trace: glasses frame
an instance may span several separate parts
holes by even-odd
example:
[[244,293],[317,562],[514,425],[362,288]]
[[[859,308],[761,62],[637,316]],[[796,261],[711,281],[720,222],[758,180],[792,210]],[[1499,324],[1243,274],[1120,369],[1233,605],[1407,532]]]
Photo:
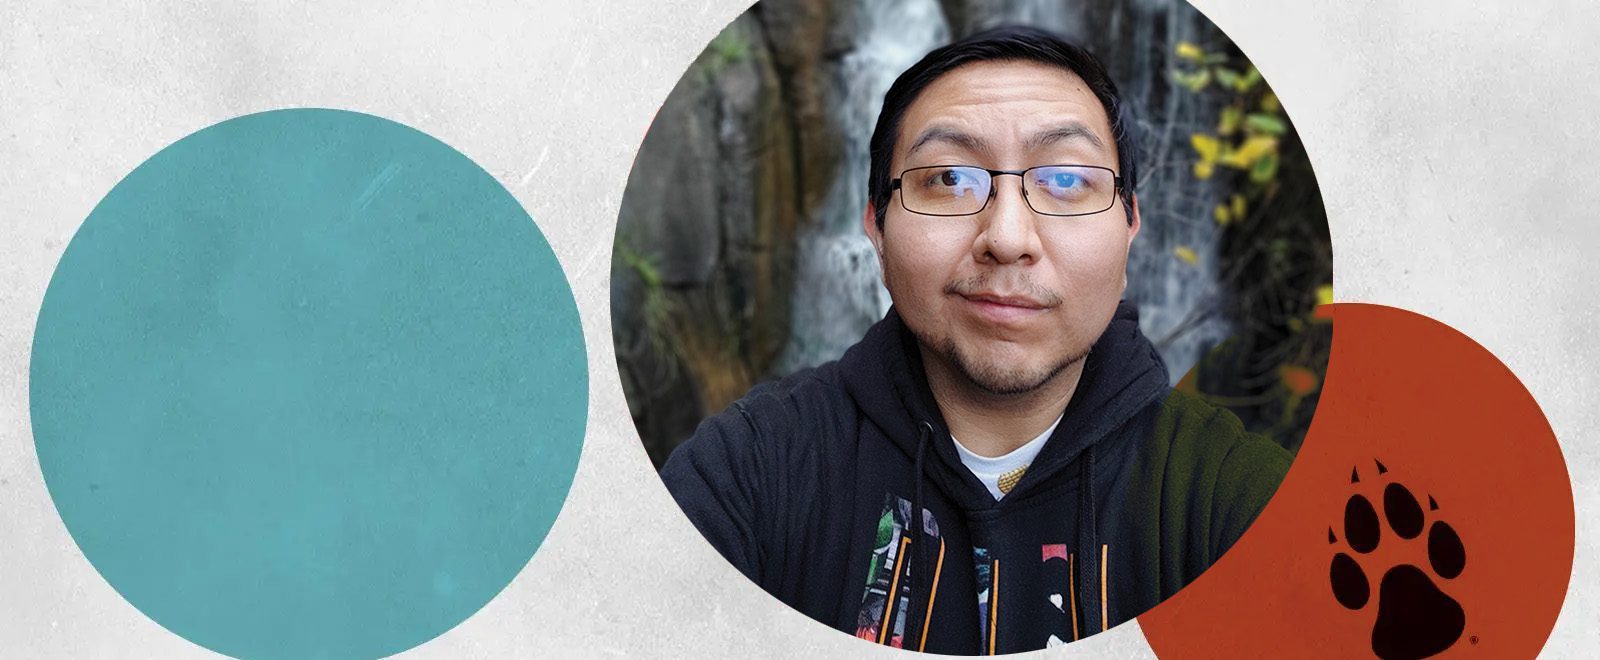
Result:
[[[891,180],[891,192],[901,190],[899,197],[902,208],[908,212],[931,217],[964,217],[982,213],[998,194],[998,186],[994,185],[994,178],[1001,175],[1015,175],[1022,179],[1024,183],[1020,189],[1025,204],[1036,214],[1053,217],[1078,217],[1102,213],[1112,208],[1120,195],[1126,191],[1123,178],[1113,169],[1101,166],[1065,163],[1040,165],[1020,170],[1005,170],[991,169],[973,165],[955,164],[921,166],[904,170],[895,178]],[[1107,206],[1097,211],[1065,214],[1043,212],[1032,206],[1031,201],[1028,196],[1025,175],[1033,170],[1052,167],[1067,167],[1102,170],[1111,173],[1113,177],[1113,194]],[[964,168],[984,171],[990,175],[990,188],[981,208],[969,213],[947,214],[926,213],[913,210],[906,206],[902,182],[908,172],[940,168]]]

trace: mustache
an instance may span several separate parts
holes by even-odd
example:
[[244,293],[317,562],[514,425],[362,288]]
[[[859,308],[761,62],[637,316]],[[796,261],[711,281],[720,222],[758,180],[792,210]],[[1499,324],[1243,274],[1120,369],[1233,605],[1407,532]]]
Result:
[[956,280],[945,285],[943,293],[965,296],[970,296],[987,293],[1001,293],[1005,295],[1026,297],[1046,307],[1055,307],[1064,303],[1064,298],[1055,292],[1036,283],[1026,274],[1000,281],[990,273]]

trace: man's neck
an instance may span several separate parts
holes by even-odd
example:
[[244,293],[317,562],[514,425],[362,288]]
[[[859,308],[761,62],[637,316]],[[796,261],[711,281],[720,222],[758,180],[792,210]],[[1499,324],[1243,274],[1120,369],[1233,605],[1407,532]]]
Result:
[[1073,395],[1080,380],[1085,360],[1079,360],[1061,371],[1039,388],[1023,394],[1003,395],[985,391],[941,358],[931,356],[930,351],[924,350],[924,365],[931,391],[950,432],[969,451],[980,456],[993,457],[1005,455],[1032,440],[1051,426],[1060,417]]

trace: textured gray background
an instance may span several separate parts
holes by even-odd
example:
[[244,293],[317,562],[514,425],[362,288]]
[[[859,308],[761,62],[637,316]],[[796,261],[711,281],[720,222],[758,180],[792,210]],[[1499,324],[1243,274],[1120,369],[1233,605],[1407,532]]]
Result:
[[[0,4],[0,504],[0,647],[8,657],[215,657],[154,625],[119,597],[81,557],[53,511],[37,468],[27,416],[27,368],[34,321],[52,269],[82,219],[119,178],[165,145],[219,120],[271,108],[317,106],[365,111],[407,123],[453,145],[498,177],[538,220],[573,284],[591,353],[591,422],[579,473],[564,512],[536,557],[508,588],[476,616],[406,658],[502,657],[547,654],[736,657],[794,655],[894,656],[794,614],[750,585],[698,538],[656,480],[631,424],[614,366],[608,308],[610,240],[630,162],[654,112],[692,58],[748,1],[563,3],[540,7],[508,2],[361,3],[360,9],[293,3],[146,2],[126,7],[42,1]],[[1593,285],[1600,282],[1600,228],[1589,218],[1600,205],[1600,187],[1589,182],[1600,167],[1600,49],[1587,36],[1600,32],[1600,8],[1579,2],[1411,3],[1323,0],[1286,7],[1260,0],[1205,0],[1195,3],[1248,53],[1283,100],[1316,166],[1328,209],[1334,247],[1337,300],[1385,303],[1425,313],[1466,332],[1506,362],[1540,401],[1566,451],[1579,517],[1572,589],[1545,656],[1593,657],[1600,641],[1600,451],[1590,439],[1600,430],[1594,399],[1600,362]],[[1149,649],[1132,624],[1069,648],[1075,656],[1148,657]]]

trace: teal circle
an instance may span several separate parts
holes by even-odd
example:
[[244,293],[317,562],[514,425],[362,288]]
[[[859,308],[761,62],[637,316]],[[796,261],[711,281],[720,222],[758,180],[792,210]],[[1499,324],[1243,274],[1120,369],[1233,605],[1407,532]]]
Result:
[[298,108],[247,115],[204,128],[152,156],[114,187],[86,219],[58,264],[39,312],[30,370],[31,417],[40,466],[61,518],[87,559],[123,597],[162,626],[201,646],[237,657],[345,658],[385,656],[422,644],[471,616],[509,583],[544,540],[570,488],[584,435],[588,396],[585,346],[572,291],[549,244],[510,193],[467,157],[422,132],[368,114]]

